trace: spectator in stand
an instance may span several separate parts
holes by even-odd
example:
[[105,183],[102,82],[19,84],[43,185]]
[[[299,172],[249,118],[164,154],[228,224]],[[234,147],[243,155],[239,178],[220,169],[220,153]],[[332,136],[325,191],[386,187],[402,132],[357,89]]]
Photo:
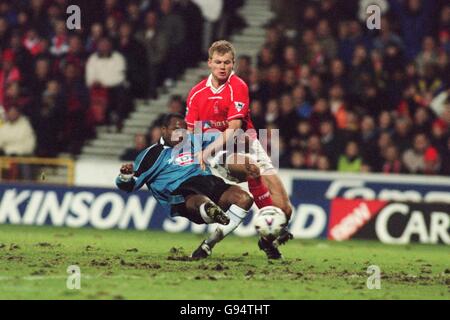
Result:
[[289,141],[289,147],[294,149],[297,148],[302,150],[306,149],[308,144],[308,140],[311,134],[311,127],[309,121],[305,120],[301,120],[297,125],[296,130],[295,137]]
[[334,121],[334,119],[335,119],[330,111],[328,101],[324,98],[319,98],[314,105],[313,110],[311,114],[310,121],[313,131],[317,132],[319,131],[319,127],[321,122],[326,120],[330,120]]
[[317,170],[324,171],[329,171],[333,169],[330,163],[330,161],[328,157],[324,155],[320,155],[317,161]]
[[322,154],[322,148],[320,138],[318,135],[314,134],[309,137],[307,143],[307,147],[304,153],[305,157],[305,163],[307,168],[310,169],[316,169],[319,156]]
[[448,136],[447,139],[446,144],[444,147],[442,154],[442,165],[441,174],[447,176],[449,176],[450,174],[450,136]]
[[375,123],[375,121],[373,117],[369,115],[363,115],[361,122],[360,135],[358,138],[359,144],[361,147],[361,154],[365,162],[375,168],[376,164],[374,162],[374,158],[373,156],[376,151],[376,145],[377,133]]
[[361,169],[363,162],[359,152],[359,148],[358,144],[354,141],[349,141],[346,145],[344,154],[340,155],[338,162],[337,170],[341,172],[361,172]]
[[237,75],[243,80],[247,83],[249,83],[249,78],[251,71],[251,57],[247,55],[241,55],[237,60],[235,69],[236,75]]
[[277,99],[271,99],[267,104],[267,108],[265,116],[265,122],[268,124],[275,124],[279,116],[279,104]]
[[290,160],[289,167],[293,169],[308,169],[304,155],[300,150],[293,150],[290,155]]
[[432,121],[429,109],[425,108],[422,107],[417,109],[414,115],[414,120],[413,118],[414,124],[414,128],[416,133],[425,132],[431,132],[431,129]]
[[317,27],[317,39],[326,54],[326,58],[328,59],[332,59],[336,57],[337,53],[337,43],[336,39],[332,36],[332,33],[330,25],[328,20],[326,19],[321,19],[318,24]]
[[381,172],[384,173],[390,173],[399,174],[404,172],[403,165],[401,160],[399,156],[399,152],[396,146],[392,145],[389,145],[385,150],[382,156],[384,161],[381,168]]
[[122,54],[113,49],[111,41],[107,38],[102,38],[99,43],[97,52],[91,55],[88,60],[86,66],[86,83],[91,91],[98,88],[106,90],[108,102],[106,113],[106,122],[120,128],[122,122],[131,108],[127,96],[125,89],[126,74],[127,68],[126,61]]
[[72,154],[77,154],[80,152],[83,142],[89,137],[93,136],[93,129],[88,127],[86,120],[89,103],[89,91],[84,82],[82,76],[82,74],[76,64],[70,63],[65,66],[63,77],[64,75],[62,86],[62,96],[66,99],[61,103],[64,107],[64,128],[62,131],[62,137],[64,149]]
[[135,139],[135,145],[133,148],[129,148],[125,150],[125,151],[120,158],[120,160],[125,161],[134,161],[139,154],[146,148],[148,147],[147,139],[145,134],[136,134]]
[[285,93],[280,100],[280,112],[277,121],[278,126],[280,129],[280,138],[283,138],[287,144],[294,136],[296,129],[296,125],[300,119],[297,114],[295,110],[291,95]]
[[167,37],[168,43],[168,49],[167,58],[164,64],[167,75],[165,82],[165,87],[171,87],[173,86],[178,74],[184,67],[186,62],[184,56],[179,53],[183,51],[183,46],[185,45],[186,37],[186,26],[183,20],[173,9],[173,0],[161,0],[160,5],[160,9],[161,15],[158,27]]
[[196,66],[196,63],[201,59],[202,55],[202,45],[203,29],[204,21],[201,10],[197,4],[190,0],[177,0],[175,7],[175,11],[182,17],[185,27],[185,38],[189,45],[184,46],[183,50],[185,58],[185,67],[192,67]]
[[68,37],[66,24],[64,20],[57,20],[55,23],[54,30],[54,34],[51,40],[50,52],[53,56],[58,57],[59,57],[65,54],[69,51]]
[[268,99],[279,99],[285,91],[285,87],[282,81],[282,75],[281,68],[276,65],[272,65],[268,70],[264,80],[262,84],[262,90],[267,92]]
[[3,52],[2,59],[2,65],[0,71],[0,105],[4,105],[5,103],[4,99],[5,95],[5,90],[11,83],[20,81],[21,77],[20,71],[15,65],[15,57],[13,52],[9,48]]
[[251,117],[253,124],[256,130],[265,129],[266,125],[266,123],[264,115],[264,110],[261,101],[257,100],[252,100],[251,103],[250,107]]
[[[41,96],[39,107],[32,111],[33,127],[35,128],[37,139],[36,155],[43,157],[56,157],[58,152],[62,150],[61,145],[67,146],[76,139],[76,134],[69,136],[67,140],[62,141],[62,131],[69,129],[66,125],[65,112],[66,107],[64,99],[61,93],[60,83],[54,80],[49,80],[47,85]],[[78,127],[73,133],[83,132],[83,127]]]
[[259,54],[257,63],[258,65],[258,69],[264,74],[266,73],[270,66],[272,66],[275,62],[275,57],[272,49],[268,46],[264,46],[261,50]]
[[90,54],[94,53],[97,49],[99,41],[103,38],[104,34],[104,28],[102,24],[100,23],[93,23],[91,27],[89,36],[87,37],[86,44],[86,51]]
[[378,119],[378,127],[380,132],[386,132],[390,134],[392,134],[393,130],[392,116],[391,115],[388,111],[384,111],[380,113]]
[[427,136],[423,133],[419,133],[414,136],[413,147],[407,150],[403,154],[402,159],[406,169],[410,173],[419,174],[424,173],[426,168],[425,165],[425,154],[429,146],[429,141]]
[[44,51],[43,42],[43,41],[36,30],[34,29],[29,29],[26,33],[25,37],[23,41],[23,44],[28,51],[29,51],[32,56],[36,56],[43,52]]
[[186,112],[186,108],[184,100],[180,95],[172,95],[169,101],[168,107],[168,111],[169,113],[178,114],[184,115]]
[[141,12],[139,6],[139,4],[137,0],[131,0],[133,1],[129,1],[126,7],[126,15],[127,19],[126,20],[131,26],[134,31],[136,31],[139,27],[141,20]]
[[130,86],[130,92],[133,98],[147,98],[147,90],[146,86],[147,82],[147,72],[148,68],[147,63],[146,51],[145,47],[132,37],[133,30],[131,24],[125,21],[120,25],[119,30],[118,49],[120,53],[122,53],[126,60],[127,68],[126,78],[128,79]]
[[310,103],[306,100],[306,91],[305,87],[301,85],[297,85],[292,92],[293,100],[296,111],[299,117],[308,119],[310,116],[312,112],[312,107]]
[[392,138],[400,153],[402,153],[410,146],[411,140],[411,123],[408,117],[400,117],[395,120],[395,130]]
[[34,151],[36,143],[36,137],[28,119],[22,115],[19,109],[12,105],[6,113],[6,121],[0,128],[0,154],[8,156],[25,156],[32,155]]
[[137,33],[136,37],[139,42],[145,47],[148,71],[147,70],[148,82],[148,96],[152,98],[157,95],[156,89],[160,82],[164,63],[169,51],[169,42],[168,35],[157,28],[158,22],[158,17],[155,11],[149,11],[145,17],[145,28]]
[[395,0],[388,0],[392,11],[399,20],[400,25],[405,45],[407,57],[410,59],[415,57],[420,50],[420,48],[423,38],[427,35],[431,34],[433,23],[432,15],[435,11],[437,2],[436,0],[409,0],[405,1]]
[[9,35],[8,33],[9,29],[9,25],[8,21],[4,17],[0,17],[0,50],[2,50],[7,47],[7,42]]
[[418,70],[419,73],[423,74],[425,71],[425,67],[428,65],[436,65],[438,60],[438,52],[436,46],[435,40],[430,36],[426,36],[423,40],[422,51],[420,51],[416,58],[416,63]]
[[28,96],[24,94],[23,90],[20,86],[19,82],[11,82],[6,88],[5,92],[4,101],[4,107],[7,109],[12,106],[16,106],[20,110],[26,115],[30,114],[29,113],[31,108],[30,104],[31,100]]
[[154,125],[150,130],[148,137],[149,142],[148,145],[152,145],[156,143],[159,143],[161,138],[161,127],[156,125]]
[[65,69],[68,64],[72,64],[77,70],[75,71],[81,76],[85,71],[85,66],[87,58],[83,44],[82,39],[77,35],[72,35],[68,37],[68,52],[55,62],[58,69],[58,72],[63,73]]
[[336,131],[334,122],[330,119],[325,119],[320,123],[319,130],[321,137],[322,150],[324,155],[328,158],[329,166],[332,168],[336,168],[338,159],[337,159],[339,152],[341,148],[342,140],[341,142],[340,137]]
[[[23,46],[20,32],[16,31],[12,31],[12,33],[9,42],[9,46],[12,52],[15,59],[16,64],[21,74],[26,74],[28,75],[32,73],[33,67],[33,58],[26,48]],[[23,81],[24,85],[29,86],[31,82],[27,76]]]
[[441,165],[441,161],[440,156],[437,150],[437,149],[432,146],[429,146],[426,150],[424,156],[424,169],[423,173],[429,175],[434,175],[439,173],[440,171]]
[[39,99],[42,93],[45,89],[48,81],[51,76],[50,61],[44,58],[39,58],[41,59],[37,59],[34,68],[34,73],[32,76],[33,80],[29,83],[31,84],[29,88],[32,94],[35,98]]
[[261,72],[257,69],[256,68],[252,68],[250,72],[248,85],[249,91],[250,101],[256,100],[260,100],[265,107],[267,103],[269,98],[268,99],[268,94],[264,89],[261,78],[262,76]]
[[392,24],[387,16],[382,16],[381,21],[381,26],[380,33],[374,40],[373,45],[374,43],[374,48],[380,50],[382,53],[386,49],[388,45],[394,43],[400,48],[404,48],[403,42],[399,35],[395,33],[392,29]]
[[439,154],[444,154],[445,152],[447,136],[449,136],[448,130],[448,126],[449,126],[445,121],[441,119],[438,119],[433,122],[431,130],[431,143],[439,149]]

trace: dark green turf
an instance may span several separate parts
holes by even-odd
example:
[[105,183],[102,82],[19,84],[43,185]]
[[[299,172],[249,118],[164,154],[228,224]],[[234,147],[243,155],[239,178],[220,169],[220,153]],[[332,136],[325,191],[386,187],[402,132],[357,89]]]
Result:
[[[391,246],[369,241],[336,242],[295,240],[282,247],[285,261],[268,262],[262,252],[257,249],[256,238],[229,237],[216,247],[211,257],[202,261],[185,261],[187,256],[201,243],[202,236],[190,234],[174,234],[152,231],[137,231],[78,229],[0,225],[0,299],[7,299],[450,299],[450,248],[446,246],[409,245],[405,246]],[[66,289],[67,269],[68,265],[78,265],[81,270],[81,290],[70,290]],[[381,290],[369,290],[366,285],[369,265],[378,265],[382,271]]]

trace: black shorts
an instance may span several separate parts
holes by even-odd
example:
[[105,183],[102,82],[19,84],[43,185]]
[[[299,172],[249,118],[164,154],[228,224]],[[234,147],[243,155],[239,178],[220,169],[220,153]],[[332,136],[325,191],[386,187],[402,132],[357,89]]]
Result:
[[[217,204],[225,191],[233,185],[225,183],[221,178],[211,175],[207,175],[205,176],[196,176],[189,179],[182,183],[177,189],[172,192],[172,195],[180,195],[185,198],[190,195],[203,195],[207,197]],[[188,218],[191,221],[198,224],[204,224],[204,221],[199,214],[195,214],[189,213],[185,205],[185,202],[177,204],[171,206],[171,216],[180,216]]]

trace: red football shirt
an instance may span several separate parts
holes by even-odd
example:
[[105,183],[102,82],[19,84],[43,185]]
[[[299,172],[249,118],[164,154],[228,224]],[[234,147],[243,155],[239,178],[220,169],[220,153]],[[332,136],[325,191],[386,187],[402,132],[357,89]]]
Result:
[[244,81],[232,72],[226,83],[216,89],[212,84],[212,75],[199,83],[191,90],[187,99],[187,111],[185,119],[189,129],[194,128],[195,121],[201,121],[203,132],[213,128],[222,131],[228,128],[228,121],[240,118],[243,122],[242,129],[245,130],[254,128],[251,120],[249,106],[249,98],[248,87]]

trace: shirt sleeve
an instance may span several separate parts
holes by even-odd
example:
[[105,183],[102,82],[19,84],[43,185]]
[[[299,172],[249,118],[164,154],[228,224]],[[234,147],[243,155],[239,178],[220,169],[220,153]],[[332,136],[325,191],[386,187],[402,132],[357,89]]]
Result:
[[229,84],[231,93],[231,104],[228,109],[227,120],[229,121],[237,119],[241,119],[247,117],[249,110],[249,93],[247,85],[241,80],[239,80],[232,84]]
[[155,164],[157,161],[161,152],[161,147],[158,145],[154,145],[149,148],[141,152],[137,157],[134,162],[133,166],[134,176],[131,180],[127,181],[122,181],[119,176],[116,179],[116,184],[119,189],[129,192],[137,191],[147,183],[151,183],[155,176]]

